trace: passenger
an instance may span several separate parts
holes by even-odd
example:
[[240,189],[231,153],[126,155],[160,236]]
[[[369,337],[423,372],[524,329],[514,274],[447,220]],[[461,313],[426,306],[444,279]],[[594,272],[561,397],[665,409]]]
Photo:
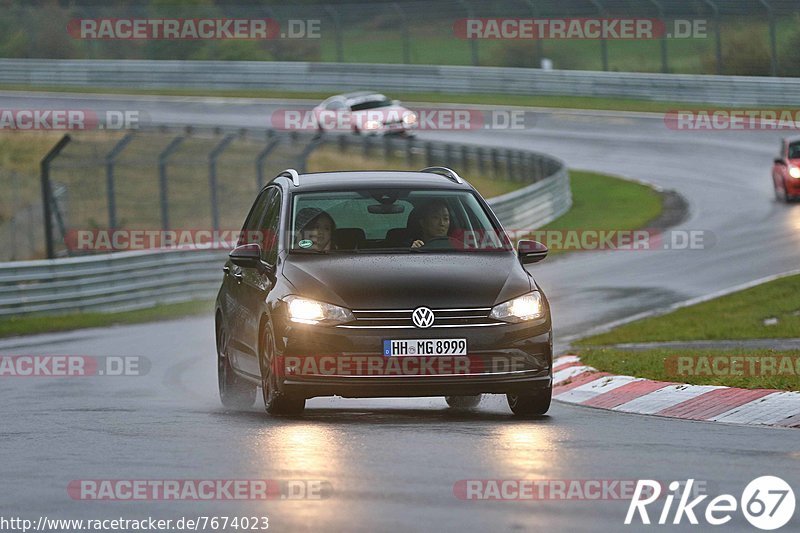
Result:
[[411,244],[411,248],[419,248],[436,239],[448,239],[450,227],[450,213],[446,201],[439,199],[435,199],[430,201],[422,206],[420,211],[419,218],[415,221],[419,228],[413,228],[415,222],[411,222],[412,229],[419,230],[421,237],[414,240]]
[[301,249],[307,249],[326,252],[336,248],[332,240],[336,228],[336,224],[331,215],[321,209],[313,207],[308,207],[300,210],[297,214],[295,220],[295,225],[297,232],[296,246]]

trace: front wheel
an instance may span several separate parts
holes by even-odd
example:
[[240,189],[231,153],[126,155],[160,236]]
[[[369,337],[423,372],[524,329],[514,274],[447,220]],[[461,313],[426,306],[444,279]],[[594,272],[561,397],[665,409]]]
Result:
[[270,327],[266,326],[263,333],[261,353],[259,359],[260,363],[263,398],[266,412],[274,416],[289,416],[301,414],[305,407],[305,398],[295,397],[278,390],[277,384],[276,365],[274,360],[275,348],[274,338]]
[[228,408],[235,409],[246,409],[251,407],[255,401],[256,391],[257,387],[237,376],[234,371],[227,353],[227,349],[229,338],[221,324],[218,324],[216,334],[217,339],[218,383],[220,399],[223,405]]
[[531,393],[520,395],[507,394],[507,402],[514,415],[518,417],[531,417],[543,415],[549,410],[552,396],[552,387],[535,391]]

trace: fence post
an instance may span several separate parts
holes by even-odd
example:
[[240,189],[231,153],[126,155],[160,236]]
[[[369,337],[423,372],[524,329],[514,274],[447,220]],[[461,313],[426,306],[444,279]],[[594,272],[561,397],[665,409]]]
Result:
[[436,165],[433,154],[433,146],[431,142],[426,142],[425,144],[426,166],[428,167]]
[[307,160],[310,155],[323,141],[321,137],[317,136],[312,139],[309,143],[303,150],[300,155],[298,159],[298,169],[299,173],[305,173],[307,170]]
[[48,259],[52,259],[55,257],[52,230],[52,206],[53,196],[50,181],[50,164],[61,152],[72,138],[66,133],[44,157],[40,163],[40,173],[42,193],[45,232],[46,254]]
[[[477,39],[473,38],[472,39],[468,39],[470,43],[471,59],[473,66],[479,66],[479,58],[478,43]],[[475,19],[473,8],[466,0],[457,0],[460,5],[463,6],[467,13],[467,19]]]
[[164,150],[159,154],[158,159],[159,185],[162,226],[163,230],[169,230],[168,189],[166,170],[168,159],[172,153],[174,153],[185,139],[185,136],[178,136],[172,140]]
[[105,157],[106,173],[107,200],[108,208],[108,220],[109,228],[113,229],[117,227],[115,195],[114,166],[118,157],[132,140],[134,135],[134,132],[129,132],[117,143]]
[[704,0],[705,3],[711,7],[715,21],[716,47],[716,74],[721,76],[723,69],[723,65],[721,41],[721,22],[719,8],[712,0]]
[[209,154],[209,185],[212,220],[212,227],[215,231],[219,229],[219,214],[216,168],[217,159],[225,149],[233,140],[237,136],[234,134],[228,134],[213,148]]
[[341,24],[338,12],[330,5],[326,5],[324,9],[329,15],[333,21],[335,36],[337,62],[341,63],[344,62],[343,51],[343,41]]
[[257,190],[260,191],[264,185],[264,174],[263,163],[269,155],[280,142],[280,138],[272,138],[267,144],[258,154],[255,163],[256,167],[257,185]]
[[758,0],[764,6],[767,11],[769,27],[771,56],[771,76],[777,76],[779,69],[777,51],[777,45],[776,26],[774,14],[772,7],[766,0]]
[[[602,35],[600,40],[601,46],[601,54],[603,69],[605,71],[609,71],[608,49],[606,37]],[[607,14],[605,8],[600,4],[599,0],[589,0],[595,7],[598,11],[601,18],[607,18]]]
[[410,53],[410,38],[407,17],[400,7],[397,2],[393,2],[392,5],[393,9],[397,12],[400,18],[401,22],[403,57],[404,64],[411,64]]
[[[662,73],[669,73],[668,60],[667,37],[665,31],[660,37],[661,58],[662,66]],[[666,23],[663,6],[658,0],[648,0],[657,8],[660,21],[666,28]]]

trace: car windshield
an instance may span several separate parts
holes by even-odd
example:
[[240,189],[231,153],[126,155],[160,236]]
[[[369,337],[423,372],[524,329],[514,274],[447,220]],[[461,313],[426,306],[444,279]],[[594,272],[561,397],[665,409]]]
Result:
[[794,142],[789,145],[788,150],[788,159],[800,159],[800,142]]
[[513,249],[508,238],[500,228],[495,226],[473,192],[466,191],[401,189],[379,189],[299,193],[294,195],[291,225],[291,251],[296,252],[316,253],[333,252],[354,253],[375,252],[505,252]]
[[392,102],[384,96],[377,96],[366,100],[360,101],[352,105],[351,108],[352,111],[359,111],[378,108],[387,107],[391,106]]

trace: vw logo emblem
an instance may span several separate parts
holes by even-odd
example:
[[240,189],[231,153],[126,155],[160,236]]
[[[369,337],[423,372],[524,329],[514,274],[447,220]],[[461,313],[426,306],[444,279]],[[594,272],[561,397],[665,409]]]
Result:
[[423,329],[431,327],[434,322],[434,315],[433,311],[429,308],[425,307],[417,307],[412,313],[412,321],[415,326]]

